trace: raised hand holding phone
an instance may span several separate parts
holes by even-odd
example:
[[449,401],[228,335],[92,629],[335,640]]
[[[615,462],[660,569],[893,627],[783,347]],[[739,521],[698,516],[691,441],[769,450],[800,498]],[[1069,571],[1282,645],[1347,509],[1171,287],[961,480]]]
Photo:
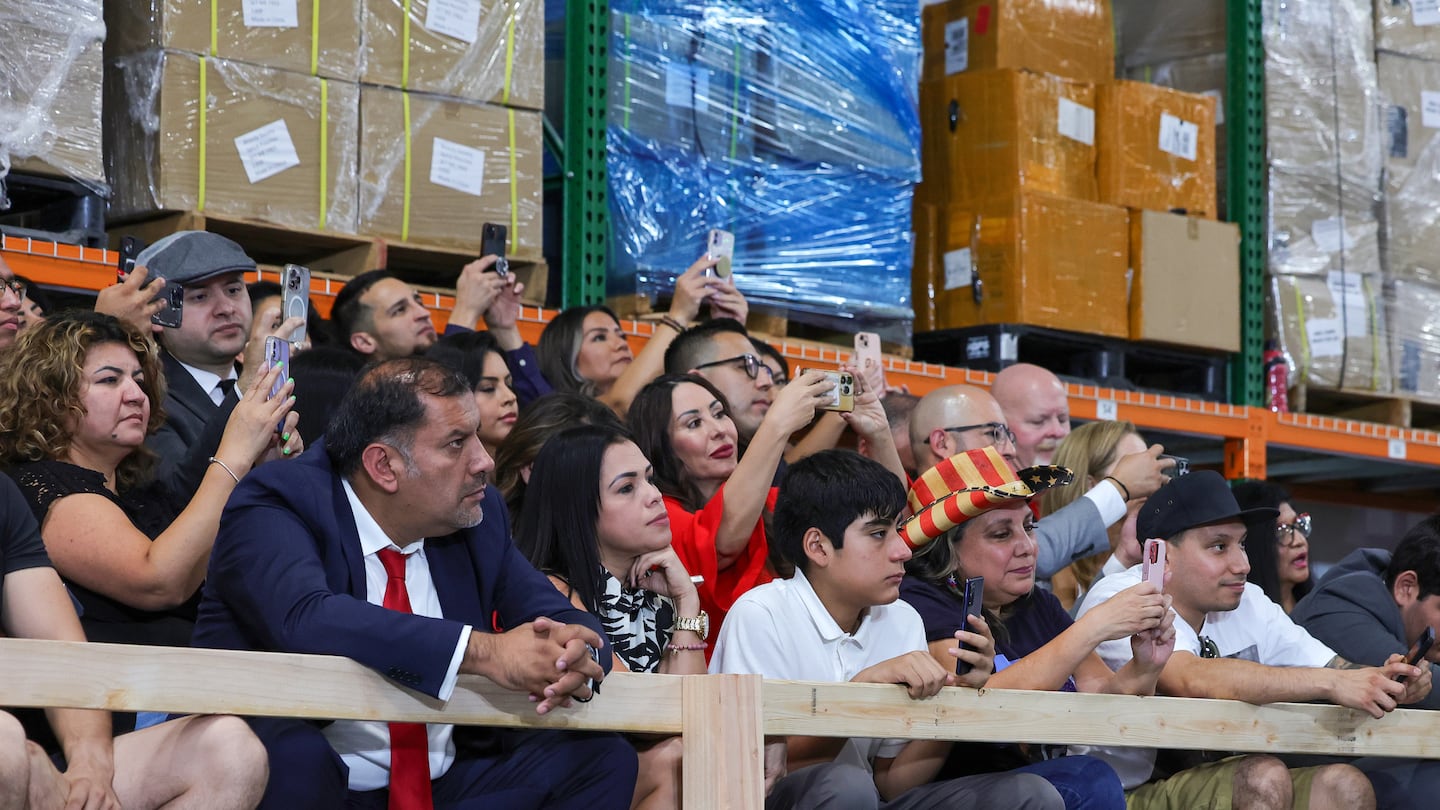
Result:
[[284,269],[282,281],[282,319],[299,319],[302,325],[291,333],[288,340],[299,345],[306,340],[311,272],[308,267],[288,263]]

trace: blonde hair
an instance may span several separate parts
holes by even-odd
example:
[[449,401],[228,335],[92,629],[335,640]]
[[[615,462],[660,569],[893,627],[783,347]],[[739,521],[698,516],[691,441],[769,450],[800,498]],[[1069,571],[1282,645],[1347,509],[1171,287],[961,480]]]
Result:
[[[1072,486],[1049,489],[1041,495],[1042,516],[1052,514],[1080,499],[1089,488],[1098,482],[1119,459],[1119,444],[1126,435],[1139,435],[1136,425],[1127,421],[1100,421],[1086,424],[1075,429],[1061,441],[1051,463],[1075,471],[1077,481]],[[1051,579],[1054,591],[1068,609],[1078,595],[1090,586],[1110,553],[1105,552],[1076,561]]]

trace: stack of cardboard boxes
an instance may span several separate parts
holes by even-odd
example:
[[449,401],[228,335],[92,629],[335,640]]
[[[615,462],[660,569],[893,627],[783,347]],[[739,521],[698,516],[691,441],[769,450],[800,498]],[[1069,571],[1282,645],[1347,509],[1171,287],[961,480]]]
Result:
[[540,258],[542,55],[543,3],[535,0],[221,0],[208,4],[169,0],[108,0],[106,161],[115,193],[111,216],[134,219],[156,210],[195,210],[307,229],[371,235],[423,245],[478,249],[481,222],[508,223],[511,254],[519,258]]
[[925,73],[921,91],[924,179],[915,196],[917,329],[1010,323],[1232,351],[1238,348],[1238,230],[1216,221],[1215,99],[1137,82],[1116,80],[1112,13],[1106,0],[953,0],[924,9]]

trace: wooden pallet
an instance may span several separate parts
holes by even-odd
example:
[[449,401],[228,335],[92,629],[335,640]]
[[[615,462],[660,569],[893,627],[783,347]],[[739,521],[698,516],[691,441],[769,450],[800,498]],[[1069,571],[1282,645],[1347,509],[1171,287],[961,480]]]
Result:
[[1314,414],[1384,424],[1402,428],[1433,429],[1440,428],[1440,402],[1400,395],[1344,389],[1332,389],[1303,384],[1290,389],[1289,403],[1291,412]]

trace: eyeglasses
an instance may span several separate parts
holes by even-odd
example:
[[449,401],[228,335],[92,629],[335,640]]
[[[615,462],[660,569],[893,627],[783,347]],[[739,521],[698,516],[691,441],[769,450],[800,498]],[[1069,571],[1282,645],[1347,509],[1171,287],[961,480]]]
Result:
[[[941,429],[946,432],[965,432],[984,429],[986,436],[994,446],[1006,441],[1013,445],[1016,441],[1016,436],[1004,423],[996,422],[991,422],[972,425],[947,427]],[[926,444],[931,443],[928,438]]]
[[1308,540],[1312,531],[1312,516],[1306,512],[1297,515],[1293,523],[1277,525],[1276,538],[1279,544],[1286,547],[1296,545],[1295,535],[1298,531],[1302,538]]
[[752,354],[747,353],[739,356],[698,365],[694,367],[696,371],[707,368],[720,366],[740,362],[744,371],[751,380],[757,379],[760,371],[764,371],[773,384],[776,380],[774,372],[762,363],[759,358]]
[[[0,286],[5,291],[13,292],[19,300],[24,301],[27,295],[27,289],[24,284],[14,279],[8,279],[0,278]],[[1,291],[0,295],[4,295]]]

